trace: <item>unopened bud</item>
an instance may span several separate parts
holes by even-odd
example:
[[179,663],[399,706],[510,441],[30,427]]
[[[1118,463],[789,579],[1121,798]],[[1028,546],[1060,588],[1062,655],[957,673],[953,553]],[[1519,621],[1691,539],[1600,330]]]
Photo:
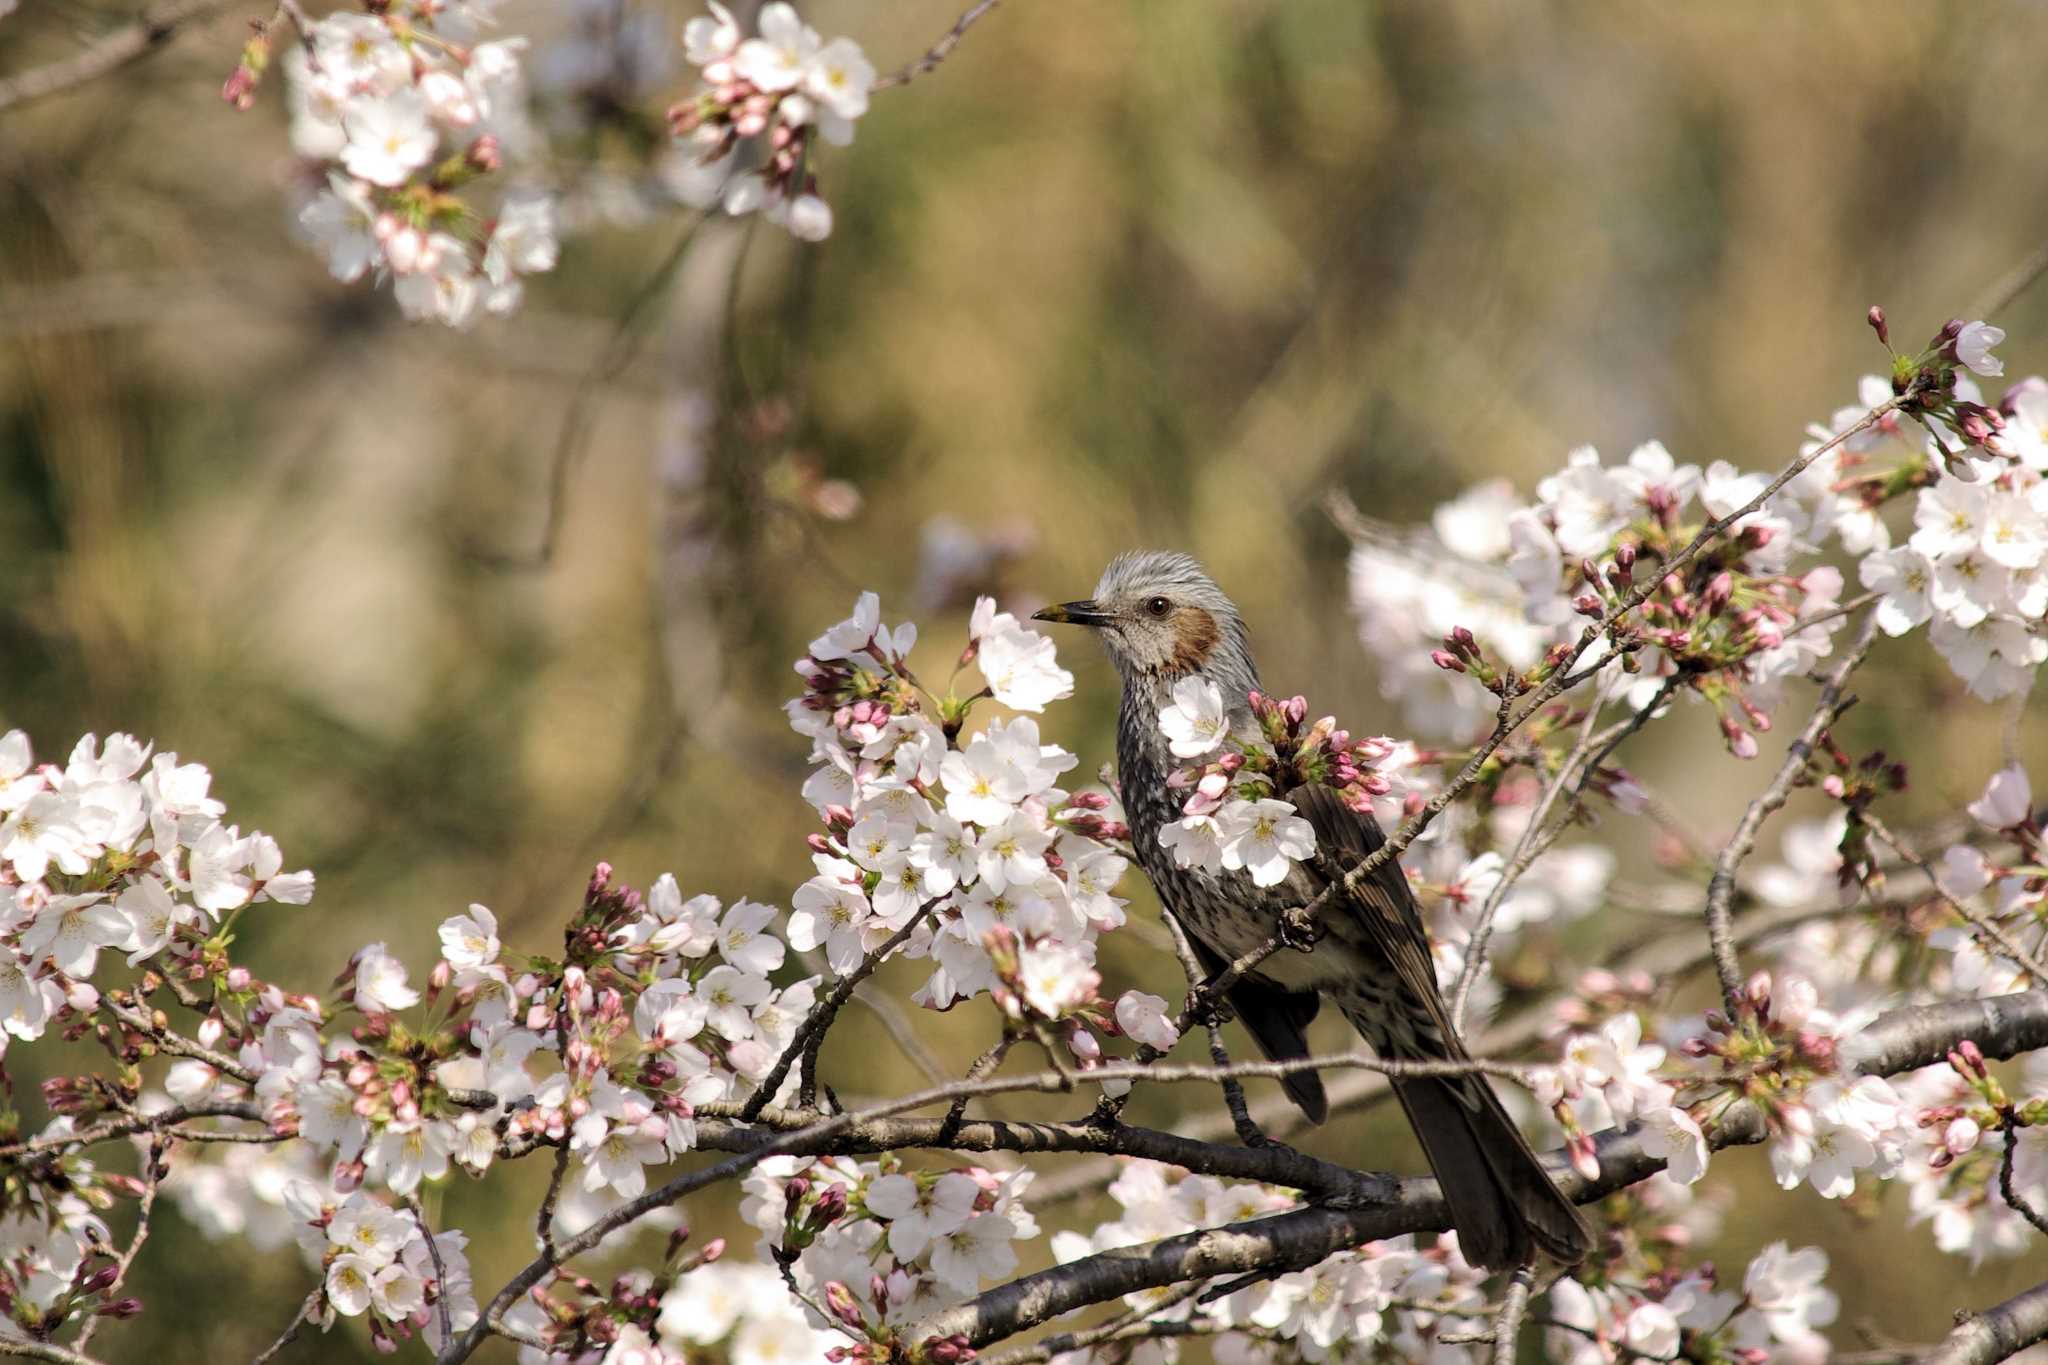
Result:
[[1889,347],[1889,334],[1886,316],[1881,306],[1873,305],[1867,313],[1867,322],[1876,334],[1881,343]]

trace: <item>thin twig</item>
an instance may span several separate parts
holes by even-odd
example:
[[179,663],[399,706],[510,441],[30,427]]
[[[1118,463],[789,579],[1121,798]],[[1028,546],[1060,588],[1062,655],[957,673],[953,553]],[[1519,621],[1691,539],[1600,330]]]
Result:
[[2013,1181],[2013,1169],[2019,1129],[2009,1111],[2004,1117],[2003,1130],[2004,1140],[2000,1164],[1999,1191],[2006,1204],[2025,1219],[2037,1231],[2048,1236],[2048,1220],[2016,1191]]
[[103,1006],[124,1025],[147,1038],[162,1052],[202,1061],[224,1075],[253,1086],[259,1079],[257,1073],[226,1054],[208,1048],[169,1029],[157,1026],[149,1014],[110,993],[103,1000]]
[[801,1104],[808,1109],[815,1100],[815,1061],[826,1034],[846,1000],[913,931],[934,913],[940,901],[936,898],[923,905],[906,923],[881,945],[865,955],[854,971],[839,980],[832,990],[815,1003],[776,1062],[747,1101],[750,1118],[771,1102],[794,1064],[800,1059],[804,1062],[800,1091]]
[[[970,1064],[966,1080],[978,1081],[992,1074],[1000,1066],[1017,1039],[1014,1033],[1006,1029],[1002,1036]],[[957,1131],[965,1116],[970,1101],[963,1095],[951,1105],[940,1129],[941,1139],[946,1138]]]
[[[1521,876],[1571,826],[1582,804],[1586,781],[1621,742],[1638,730],[1667,701],[1682,674],[1669,677],[1650,702],[1627,719],[1596,735],[1593,731],[1601,709],[1598,704],[1588,708],[1577,743],[1546,787],[1471,929],[1463,963],[1449,1001],[1453,1028],[1461,1028],[1469,996],[1484,966],[1498,909]],[[1568,786],[1573,794],[1563,816],[1548,824],[1550,810]]]
[[1704,913],[1719,983],[1725,1002],[1732,1011],[1740,998],[1742,986],[1741,970],[1734,943],[1731,910],[1739,867],[1753,850],[1764,821],[1783,806],[1806,771],[1815,745],[1855,700],[1842,692],[1847,679],[1867,655],[1878,633],[1876,614],[1867,616],[1855,644],[1830,672],[1806,726],[1790,746],[1784,760],[1769,786],[1750,803],[1729,841],[1717,856],[1707,892]]
[[[102,1142],[169,1127],[195,1118],[230,1117],[258,1123],[266,1122],[262,1109],[250,1101],[213,1101],[189,1105],[178,1105],[149,1114],[133,1114],[72,1132],[16,1142],[0,1147],[0,1163],[17,1162],[46,1152],[81,1148]],[[179,1130],[174,1134],[184,1140],[220,1140],[228,1135]]]
[[1967,315],[1969,319],[1987,319],[2003,311],[2048,271],[2048,244],[2043,244],[1986,291],[1971,307]]
[[1912,851],[1894,834],[1880,817],[1867,809],[1859,814],[1863,824],[1898,857],[1924,875],[1935,894],[1953,911],[1970,925],[1979,940],[1989,940],[1989,947],[2009,958],[2028,973],[2034,985],[2048,985],[2048,966],[2010,936],[1996,918],[1985,914],[1949,893],[1926,860]]
[[289,1345],[294,1341],[302,1328],[320,1308],[324,1297],[324,1289],[315,1287],[302,1302],[295,1315],[271,1345],[253,1359],[252,1365],[268,1365]]
[[987,1361],[985,1365],[1037,1365],[1058,1356],[1114,1341],[1125,1340],[1133,1327],[1160,1325],[1146,1321],[1183,1304],[1203,1290],[1204,1282],[1198,1280],[1178,1289],[1159,1301],[1136,1305],[1093,1327],[1049,1337],[1030,1346],[1002,1353]]
[[446,1268],[432,1228],[420,1203],[416,1198],[408,1197],[401,1202],[413,1216],[426,1243],[436,1279],[436,1298],[442,1341],[453,1340],[453,1331],[448,1296],[448,1284]]
[[[174,1142],[160,1135],[149,1144],[143,1158],[143,1190],[139,1200],[136,1228],[128,1246],[116,1262],[114,1277],[104,1292],[105,1299],[112,1302],[150,1234],[152,1214],[162,1179],[168,1174],[167,1160]],[[98,1314],[88,1317],[73,1345],[81,1353],[88,1346],[102,1319]]]
[[101,1365],[97,1358],[52,1343],[27,1340],[12,1340],[0,1338],[0,1356],[11,1356],[51,1362],[57,1365]]
[[[1241,1082],[1227,1078],[1221,1084],[1225,1104],[1240,1141],[1253,1146],[1262,1144],[1267,1140],[1250,1115]],[[1199,985],[1202,978],[1201,967],[1187,934],[1175,914],[1167,913],[1161,917],[1173,941],[1175,952],[1191,989]],[[1221,1025],[1215,1012],[1205,1012],[1202,1022],[1207,1034],[1212,1062],[1219,1067],[1228,1067],[1231,1060],[1223,1040]]]
[[1001,0],[979,0],[956,20],[952,27],[933,44],[923,55],[900,70],[877,79],[871,88],[877,91],[902,86],[923,75],[930,73],[948,57],[969,28],[995,8]]

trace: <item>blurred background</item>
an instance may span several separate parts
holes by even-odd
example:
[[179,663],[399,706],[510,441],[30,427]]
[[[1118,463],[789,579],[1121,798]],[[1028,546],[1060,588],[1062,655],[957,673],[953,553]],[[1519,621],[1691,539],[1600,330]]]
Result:
[[[524,312],[465,333],[403,323],[387,292],[337,285],[293,234],[282,89],[237,116],[216,95],[261,4],[211,6],[143,62],[0,115],[0,716],[58,757],[81,732],[128,730],[211,766],[234,819],[270,832],[321,880],[312,906],[248,916],[243,944],[263,975],[313,989],[377,937],[424,969],[439,921],[475,900],[497,910],[509,946],[545,952],[598,857],[636,885],[672,869],[685,888],[783,903],[805,875],[804,747],[780,714],[803,643],[873,587],[889,620],[918,619],[935,671],[959,648],[977,591],[1019,610],[1087,592],[1110,553],[1141,545],[1194,549],[1247,609],[1267,679],[1368,731],[1392,727],[1345,602],[1345,540],[1322,505],[1331,489],[1399,525],[1486,476],[1529,488],[1582,442],[1614,458],[1655,436],[1684,461],[1778,468],[1884,358],[1861,319],[1878,302],[1910,349],[2048,241],[2048,48],[2039,5],[1386,5],[1330,0],[1002,5],[932,75],[877,97],[854,145],[821,162],[838,228],[821,248],[687,209],[661,193],[662,108],[688,87],[676,42],[687,4],[507,3],[502,28],[532,36],[536,106],[569,220],[559,269],[532,282]],[[1959,1306],[1988,1304],[2039,1278],[2039,1263],[1969,1269],[1891,1207],[1772,1195],[1762,1152],[1722,1157],[1737,1205],[1708,1254],[1733,1267],[1774,1238],[1827,1247],[1844,1304],[1837,1340],[1932,1340]],[[132,1283],[153,1311],[100,1337],[113,1358],[245,1359],[273,1337],[310,1281],[296,1258],[208,1240],[170,1213]],[[2034,749],[2013,708],[1978,705],[1920,640],[1881,643],[1845,735],[1914,762],[1902,823],[1935,821],[1977,794],[2008,743]],[[1719,840],[1766,772],[1728,762],[1704,712],[1681,713],[1624,757],[1679,792],[1702,838]],[[471,1230],[480,1285],[527,1259],[533,1171],[447,1189],[444,1216]],[[0,76],[58,61],[135,18],[124,5],[27,0],[0,24]],[[854,35],[883,72],[915,58],[957,18],[959,0],[805,4],[820,30]],[[1061,641],[1080,693],[1046,724],[1090,769],[1110,758],[1115,679],[1085,641]],[[823,1060],[843,1095],[885,1093],[919,1079],[866,1012],[853,1014]],[[1400,1124],[1378,1109],[1301,1139],[1318,1154],[1419,1170]],[[1155,931],[1105,943],[1105,985],[1181,991]],[[1999,315],[2011,375],[2048,367],[2046,287]],[[924,1020],[929,1048],[954,1072],[991,1040],[990,1020]],[[1211,1090],[1140,1095],[1133,1117],[1159,1125],[1218,1107]],[[1574,926],[1586,961],[1635,932],[1620,909]],[[367,1336],[343,1329],[283,1359],[369,1359]],[[688,1209],[699,1229],[746,1233],[726,1203]],[[16,1074],[26,1120],[39,1125],[31,1074]],[[1124,888],[1147,926],[1153,901],[1134,875]]]

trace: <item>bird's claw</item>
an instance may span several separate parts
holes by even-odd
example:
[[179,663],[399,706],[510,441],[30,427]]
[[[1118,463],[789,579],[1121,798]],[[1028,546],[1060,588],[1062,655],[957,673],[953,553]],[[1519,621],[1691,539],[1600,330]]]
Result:
[[1184,1010],[1192,1022],[1203,1026],[1228,1024],[1236,1015],[1223,994],[1212,993],[1207,982],[1190,989],[1184,1003]]
[[1278,935],[1283,946],[1305,953],[1311,951],[1325,934],[1325,928],[1317,917],[1310,914],[1302,907],[1291,907],[1281,913],[1278,929]]

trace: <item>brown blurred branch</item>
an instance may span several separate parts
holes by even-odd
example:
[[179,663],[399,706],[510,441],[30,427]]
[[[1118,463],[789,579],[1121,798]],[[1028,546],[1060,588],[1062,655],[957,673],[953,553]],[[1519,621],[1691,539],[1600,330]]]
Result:
[[65,91],[136,62],[168,43],[182,26],[227,8],[231,0],[173,0],[145,11],[134,23],[101,37],[73,56],[0,79],[0,111]]
[[473,552],[479,560],[498,568],[535,570],[546,568],[553,560],[566,520],[570,475],[582,453],[595,420],[597,398],[633,363],[646,339],[653,304],[666,294],[665,286],[683,262],[707,215],[700,213],[692,218],[664,257],[635,290],[614,324],[609,339],[577,384],[562,418],[549,464],[542,531],[537,546],[527,551],[499,550],[477,547]]
[[906,85],[915,79],[932,71],[948,57],[970,27],[998,6],[1001,0],[979,0],[956,20],[953,26],[920,57],[899,71],[883,76],[874,82],[873,89],[878,91]]

